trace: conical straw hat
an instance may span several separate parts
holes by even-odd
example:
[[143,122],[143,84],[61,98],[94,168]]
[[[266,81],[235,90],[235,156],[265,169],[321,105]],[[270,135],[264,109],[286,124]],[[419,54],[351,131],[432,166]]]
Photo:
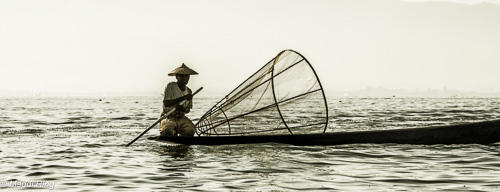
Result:
[[199,74],[195,71],[186,66],[183,62],[182,65],[179,67],[175,69],[167,75],[171,76],[175,76],[176,74],[191,75],[197,75]]

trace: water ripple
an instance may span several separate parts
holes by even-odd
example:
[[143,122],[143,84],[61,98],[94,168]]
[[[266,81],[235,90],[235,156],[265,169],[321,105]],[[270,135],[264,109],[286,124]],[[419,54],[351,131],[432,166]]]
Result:
[[[7,181],[43,180],[55,183],[55,191],[299,191],[465,191],[499,191],[500,159],[500,144],[484,145],[408,145],[386,144],[354,144],[334,146],[295,146],[271,143],[261,144],[217,146],[193,146],[165,144],[142,138],[130,147],[122,147],[158,118],[161,102],[159,97],[119,97],[105,98],[100,102],[93,98],[13,99],[0,107],[3,113],[0,118],[4,123],[0,126],[2,137],[0,141],[0,172]],[[499,99],[441,99],[399,98],[395,99],[359,98],[331,98],[329,103],[330,125],[327,131],[347,131],[407,128],[487,120],[500,117]],[[197,118],[217,100],[203,99],[196,102],[196,110],[187,115],[193,119]],[[158,135],[158,129],[154,128],[147,135]],[[308,117],[316,114],[302,114],[297,117]],[[307,107],[296,110],[307,111]],[[253,117],[257,120],[267,117]]]

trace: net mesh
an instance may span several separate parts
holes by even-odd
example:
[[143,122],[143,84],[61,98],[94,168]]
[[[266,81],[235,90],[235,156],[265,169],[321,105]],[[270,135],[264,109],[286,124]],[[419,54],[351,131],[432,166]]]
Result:
[[310,64],[302,55],[295,51],[291,50],[284,50],[266,64],[217,103],[209,110],[204,114],[196,124],[196,132],[199,136],[222,135],[265,135],[288,134],[323,133],[326,131],[328,115],[328,109],[325,96],[320,82],[314,70]]

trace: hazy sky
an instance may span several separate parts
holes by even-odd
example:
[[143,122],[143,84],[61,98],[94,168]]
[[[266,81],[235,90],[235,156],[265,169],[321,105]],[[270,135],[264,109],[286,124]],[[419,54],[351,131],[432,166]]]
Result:
[[0,91],[6,93],[26,92],[30,93],[143,94],[159,95],[167,82],[174,80],[168,73],[183,62],[201,74],[192,78],[189,86],[194,89],[200,86],[205,86],[204,94],[222,95],[235,87],[283,49],[293,49],[303,54],[312,63],[327,91],[354,90],[370,86],[377,87],[414,89],[443,88],[471,91],[500,91],[500,3],[496,1],[472,1],[364,0],[268,1],[203,0],[198,1],[134,0],[44,0],[0,0]]

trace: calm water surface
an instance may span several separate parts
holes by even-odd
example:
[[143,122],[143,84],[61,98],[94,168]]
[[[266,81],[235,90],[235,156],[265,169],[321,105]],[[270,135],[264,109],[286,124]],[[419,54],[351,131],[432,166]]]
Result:
[[[131,147],[122,147],[159,117],[161,97],[111,97],[100,100],[96,98],[0,98],[0,191],[204,191],[290,191],[297,190],[318,191],[322,190],[345,191],[500,191],[500,145],[433,145],[361,144],[330,146],[296,146],[270,143],[264,144],[213,146],[191,146],[175,145],[145,139],[159,133],[155,128]],[[439,125],[500,119],[500,98],[449,98],[443,99],[421,98],[329,98],[330,116],[329,132],[340,131],[375,130]],[[211,99],[197,99],[190,117],[196,119],[217,100]]]

